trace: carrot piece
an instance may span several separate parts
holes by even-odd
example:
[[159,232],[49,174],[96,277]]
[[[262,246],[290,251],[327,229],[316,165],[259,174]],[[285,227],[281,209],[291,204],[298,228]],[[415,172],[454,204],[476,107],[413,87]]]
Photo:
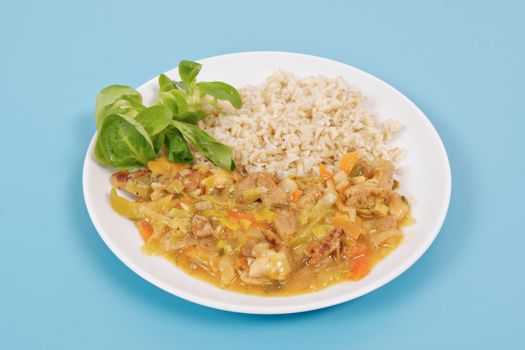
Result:
[[350,235],[352,239],[356,240],[358,239],[360,235],[364,234],[364,230],[362,227],[346,218],[345,216],[341,215],[335,215],[332,219],[332,225],[336,228],[340,228],[344,230],[346,234]]
[[351,280],[356,281],[361,279],[369,273],[371,269],[371,265],[370,261],[371,260],[366,257],[362,257],[354,260],[351,267],[349,272],[348,277]]
[[319,164],[320,177],[325,180],[329,180],[331,179],[333,175],[326,165],[322,164]]
[[251,222],[254,227],[257,227],[264,230],[269,230],[270,226],[267,224],[263,222],[259,222],[251,213],[238,211],[229,210],[228,213],[228,219],[232,221],[239,222],[240,224],[241,220],[247,220]]
[[302,191],[298,189],[291,193],[290,198],[290,203],[297,203],[303,194],[303,191]]
[[359,155],[355,152],[349,152],[342,157],[340,161],[340,169],[344,171],[345,173],[349,174],[359,159]]
[[144,242],[147,242],[153,234],[153,228],[151,224],[149,222],[145,221],[141,221],[137,223],[137,226],[140,234]]
[[248,220],[251,221],[256,221],[255,217],[251,214],[246,212],[237,211],[229,210],[228,213],[228,217],[230,220],[239,221],[242,219]]

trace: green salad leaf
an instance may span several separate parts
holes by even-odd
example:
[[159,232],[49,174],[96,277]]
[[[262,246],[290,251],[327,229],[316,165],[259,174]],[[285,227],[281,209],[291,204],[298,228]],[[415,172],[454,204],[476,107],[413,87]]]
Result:
[[158,80],[159,88],[159,92],[162,92],[169,91],[173,89],[177,89],[177,88],[174,82],[168,77],[164,74],[160,74]]
[[198,151],[202,153],[205,157],[213,163],[227,170],[235,170],[236,166],[233,160],[231,149],[217,140],[196,126],[191,124],[174,120],[171,124],[183,134],[185,138],[189,140]]
[[134,120],[134,119],[116,114],[113,114],[106,117],[99,131],[97,143],[100,143],[99,149],[108,164],[117,168],[127,169],[145,166],[147,162],[155,158],[156,154],[154,150],[152,142],[144,127]]
[[160,150],[161,151],[166,139],[166,130],[164,130],[151,138],[152,140],[153,145],[155,153],[156,154],[158,154]]
[[94,153],[95,159],[100,163],[104,165],[109,166],[111,165],[107,159],[105,157],[104,153],[103,153],[101,144],[98,140],[98,137],[97,140],[95,144]]
[[196,77],[199,73],[201,69],[202,65],[198,63],[190,61],[185,60],[181,60],[178,67],[180,77],[186,86],[187,87],[191,86],[195,81]]
[[146,108],[139,112],[135,119],[139,123],[144,127],[149,136],[153,136],[158,134],[164,130],[170,123],[172,119],[172,113],[170,109],[164,105],[154,105],[154,106]]
[[107,116],[115,113],[124,114],[134,117],[132,114],[141,108],[144,108],[142,104],[142,96],[137,91],[130,87],[121,85],[111,85],[101,90],[97,96],[96,102],[95,113],[96,124],[98,130],[101,126],[104,118]]
[[130,87],[121,85],[111,85],[101,90],[97,97],[95,115],[98,134],[94,152],[96,160],[104,165],[122,169],[129,169],[144,166],[161,152],[165,153],[169,160],[185,164],[193,164],[193,154],[188,142],[192,143],[194,148],[215,164],[225,169],[235,170],[231,149],[199,128],[196,123],[210,115],[217,116],[220,112],[217,100],[229,101],[235,108],[242,108],[242,98],[235,88],[223,82],[197,82],[196,78],[202,67],[199,63],[184,60],[179,63],[179,75],[183,81],[174,81],[164,74],[159,75],[158,81],[159,87],[157,103],[150,107],[144,107],[140,93]]
[[228,84],[221,82],[200,82],[196,84],[196,85],[200,92],[211,96],[216,98],[220,100],[225,100],[231,102],[232,106],[238,109],[242,107],[242,100],[240,95],[238,91],[232,86]]
[[160,92],[158,96],[159,103],[166,105],[171,111],[174,116],[179,115],[185,113],[189,108],[186,95],[181,91],[176,89],[172,89],[172,90]]
[[169,127],[166,132],[167,154],[169,160],[178,163],[186,164],[190,165],[193,164],[193,156],[189,146],[187,142],[179,130],[173,127]]
[[174,116],[174,120],[182,121],[187,123],[196,124],[197,122],[206,118],[206,113],[200,110],[195,110],[197,111],[188,111],[180,115]]

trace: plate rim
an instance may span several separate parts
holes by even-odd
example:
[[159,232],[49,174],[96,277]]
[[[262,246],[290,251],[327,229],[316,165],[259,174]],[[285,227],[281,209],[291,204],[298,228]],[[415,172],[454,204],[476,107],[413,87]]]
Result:
[[[330,64],[352,69],[369,78],[377,81],[387,87],[419,114],[438,142],[437,146],[440,150],[446,165],[445,192],[446,203],[439,214],[439,218],[436,222],[435,233],[428,236],[418,251],[413,253],[401,264],[396,267],[389,273],[374,283],[368,284],[357,290],[350,293],[343,293],[338,296],[316,301],[312,301],[296,306],[271,306],[237,305],[213,300],[188,293],[174,286],[170,285],[151,275],[130,259],[129,259],[111,242],[99,223],[96,215],[93,211],[93,205],[87,193],[89,186],[86,185],[88,176],[87,168],[90,161],[97,133],[95,132],[88,146],[83,164],[82,181],[84,202],[91,220],[98,234],[116,257],[130,269],[145,280],[166,292],[188,301],[212,308],[232,312],[251,314],[286,314],[304,312],[320,309],[340,304],[360,297],[378,289],[395,279],[412,267],[430,247],[440,232],[447,217],[452,191],[452,177],[450,163],[445,146],[437,130],[423,111],[405,95],[387,82],[365,71],[348,64],[331,59],[314,55],[287,51],[243,51],[213,56],[197,60],[201,64],[209,60],[244,55],[272,55],[293,56],[323,61]],[[138,86],[138,91],[152,80],[158,78],[158,75]],[[293,298],[293,296],[275,297],[274,298]],[[272,297],[253,296],[259,298],[272,298]],[[174,71],[176,67],[167,71]],[[188,275],[191,279],[195,277]]]

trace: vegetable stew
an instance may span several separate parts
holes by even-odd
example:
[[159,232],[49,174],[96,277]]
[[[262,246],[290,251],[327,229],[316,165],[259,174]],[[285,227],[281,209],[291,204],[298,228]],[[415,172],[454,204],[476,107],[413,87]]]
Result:
[[[111,181],[114,187],[110,196],[111,204],[116,211],[134,221],[144,242],[143,252],[150,255],[160,255],[171,261],[188,273],[222,288],[245,293],[270,296],[298,294],[320,290],[338,282],[360,280],[370,272],[374,265],[399,245],[403,238],[401,228],[411,222],[408,200],[396,191],[398,184],[394,179],[394,165],[387,161],[368,162],[353,152],[342,158],[338,169],[329,169],[321,163],[318,174],[305,177],[291,177],[279,180],[274,175],[267,173],[242,174],[242,170],[231,171],[199,164],[191,166],[172,162],[162,156],[147,163],[148,168],[131,172],[125,170],[112,174]],[[135,199],[129,200],[118,194],[117,189],[130,193]]]

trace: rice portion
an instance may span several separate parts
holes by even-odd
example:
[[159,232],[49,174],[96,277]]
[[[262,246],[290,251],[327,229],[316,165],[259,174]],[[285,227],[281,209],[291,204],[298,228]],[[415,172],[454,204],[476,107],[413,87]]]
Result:
[[319,76],[314,77],[298,78],[286,71],[280,71],[268,77],[261,85],[245,87],[239,90],[243,100],[243,108],[237,111],[228,104],[223,105],[225,115],[210,117],[200,123],[200,127],[231,148],[238,166],[244,166],[247,172],[270,172],[282,177],[293,175],[302,176],[317,170],[317,164],[324,163],[333,169],[341,157],[348,152],[355,151],[369,160],[382,159],[396,162],[404,155],[400,149],[389,147],[386,143],[403,128],[394,120],[380,122],[366,110],[365,98],[359,91],[352,89],[344,79]]

